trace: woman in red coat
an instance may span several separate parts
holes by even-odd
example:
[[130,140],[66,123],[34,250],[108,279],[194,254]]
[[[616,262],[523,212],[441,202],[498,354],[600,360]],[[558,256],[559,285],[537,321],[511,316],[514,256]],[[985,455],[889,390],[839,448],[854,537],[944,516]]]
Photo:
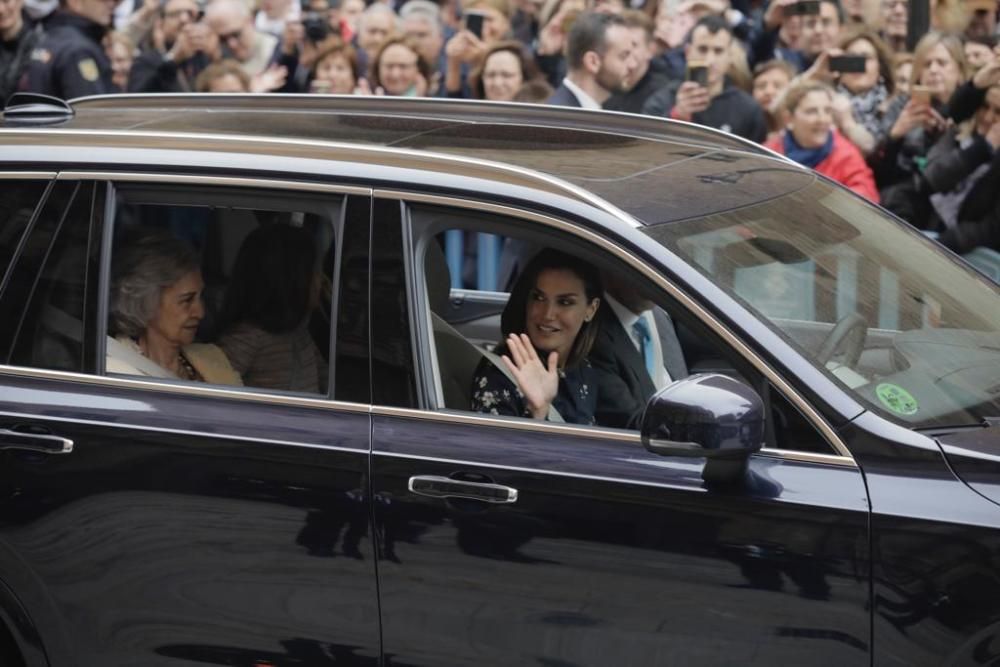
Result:
[[872,172],[859,150],[835,129],[833,113],[833,90],[824,83],[807,83],[790,88],[786,94],[784,107],[790,120],[785,131],[765,142],[767,147],[842,184],[875,203],[880,201]]

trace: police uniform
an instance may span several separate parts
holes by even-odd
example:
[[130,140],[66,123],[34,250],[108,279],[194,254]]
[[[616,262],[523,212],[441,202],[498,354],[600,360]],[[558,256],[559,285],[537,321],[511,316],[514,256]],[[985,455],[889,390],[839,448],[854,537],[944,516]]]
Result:
[[116,92],[111,77],[111,65],[101,43],[107,28],[83,16],[60,10],[53,14],[45,24],[45,35],[33,51],[28,71],[28,90],[65,99]]

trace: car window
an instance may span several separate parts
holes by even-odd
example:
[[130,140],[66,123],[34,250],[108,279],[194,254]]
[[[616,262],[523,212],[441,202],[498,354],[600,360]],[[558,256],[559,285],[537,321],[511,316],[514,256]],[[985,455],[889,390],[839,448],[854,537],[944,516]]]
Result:
[[843,190],[821,180],[800,191],[729,212],[645,228],[647,234],[693,265],[756,312],[762,320],[799,349],[803,357],[835,379],[855,397],[893,421],[915,428],[940,428],[977,425],[997,414],[1000,401],[996,379],[1000,370],[1000,288],[912,230]]
[[49,183],[49,181],[12,179],[13,180],[0,180],[0,285],[2,285],[13,258],[31,221]]
[[8,360],[10,364],[50,369],[84,372],[94,370],[94,355],[85,353],[92,340],[87,338],[88,321],[96,311],[95,293],[97,264],[95,239],[99,216],[94,215],[95,208],[103,201],[100,188],[94,183],[59,182],[55,185],[25,241],[23,249],[12,268],[3,300],[4,321],[11,323],[9,330],[11,337]]
[[105,370],[107,374],[154,377],[167,381],[188,381],[310,395],[327,395],[331,388],[330,359],[334,326],[343,198],[302,193],[188,185],[121,184],[116,191],[107,309]]
[[[414,205],[410,210],[413,262],[417,288],[415,320],[427,334],[415,333],[427,407],[440,410],[472,411],[515,418],[533,418],[531,399],[516,370],[508,367],[499,355],[516,356],[504,338],[504,333],[522,326],[536,350],[563,346],[567,361],[558,370],[558,389],[545,420],[637,431],[647,399],[673,382],[697,373],[714,372],[736,377],[757,389],[772,409],[773,421],[768,433],[770,447],[831,453],[831,448],[794,407],[760,377],[741,356],[727,346],[694,317],[603,248],[498,216]],[[596,309],[587,310],[588,290],[590,268],[599,282]],[[586,337],[591,338],[585,357],[574,360],[573,355]],[[567,269],[536,271],[539,263]]]

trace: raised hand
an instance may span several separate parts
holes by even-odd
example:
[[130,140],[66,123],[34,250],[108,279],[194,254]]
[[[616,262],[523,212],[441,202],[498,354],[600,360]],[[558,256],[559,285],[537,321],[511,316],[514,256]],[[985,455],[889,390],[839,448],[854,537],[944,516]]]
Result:
[[272,65],[266,69],[253,77],[251,83],[251,92],[258,93],[264,93],[279,89],[284,85],[288,74],[287,70],[284,66]]
[[701,112],[707,109],[711,101],[708,89],[692,81],[685,81],[679,88],[677,92],[673,111],[675,117],[685,120],[691,120],[693,114]]
[[548,356],[547,367],[543,364],[529,338],[526,334],[512,334],[506,339],[509,355],[503,355],[502,360],[516,381],[533,418],[543,420],[545,419],[552,401],[558,393],[558,352],[552,351]]

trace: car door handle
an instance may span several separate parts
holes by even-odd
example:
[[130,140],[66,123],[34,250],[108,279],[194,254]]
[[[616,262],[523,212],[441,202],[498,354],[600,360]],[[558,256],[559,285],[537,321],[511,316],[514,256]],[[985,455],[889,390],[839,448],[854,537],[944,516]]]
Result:
[[497,484],[456,480],[447,477],[435,476],[414,476],[409,479],[408,490],[416,494],[436,498],[463,498],[499,504],[508,504],[516,502],[518,498],[518,490],[514,488]]
[[17,450],[48,454],[67,454],[73,451],[74,444],[72,440],[54,435],[34,433],[5,429],[0,429],[0,450]]

